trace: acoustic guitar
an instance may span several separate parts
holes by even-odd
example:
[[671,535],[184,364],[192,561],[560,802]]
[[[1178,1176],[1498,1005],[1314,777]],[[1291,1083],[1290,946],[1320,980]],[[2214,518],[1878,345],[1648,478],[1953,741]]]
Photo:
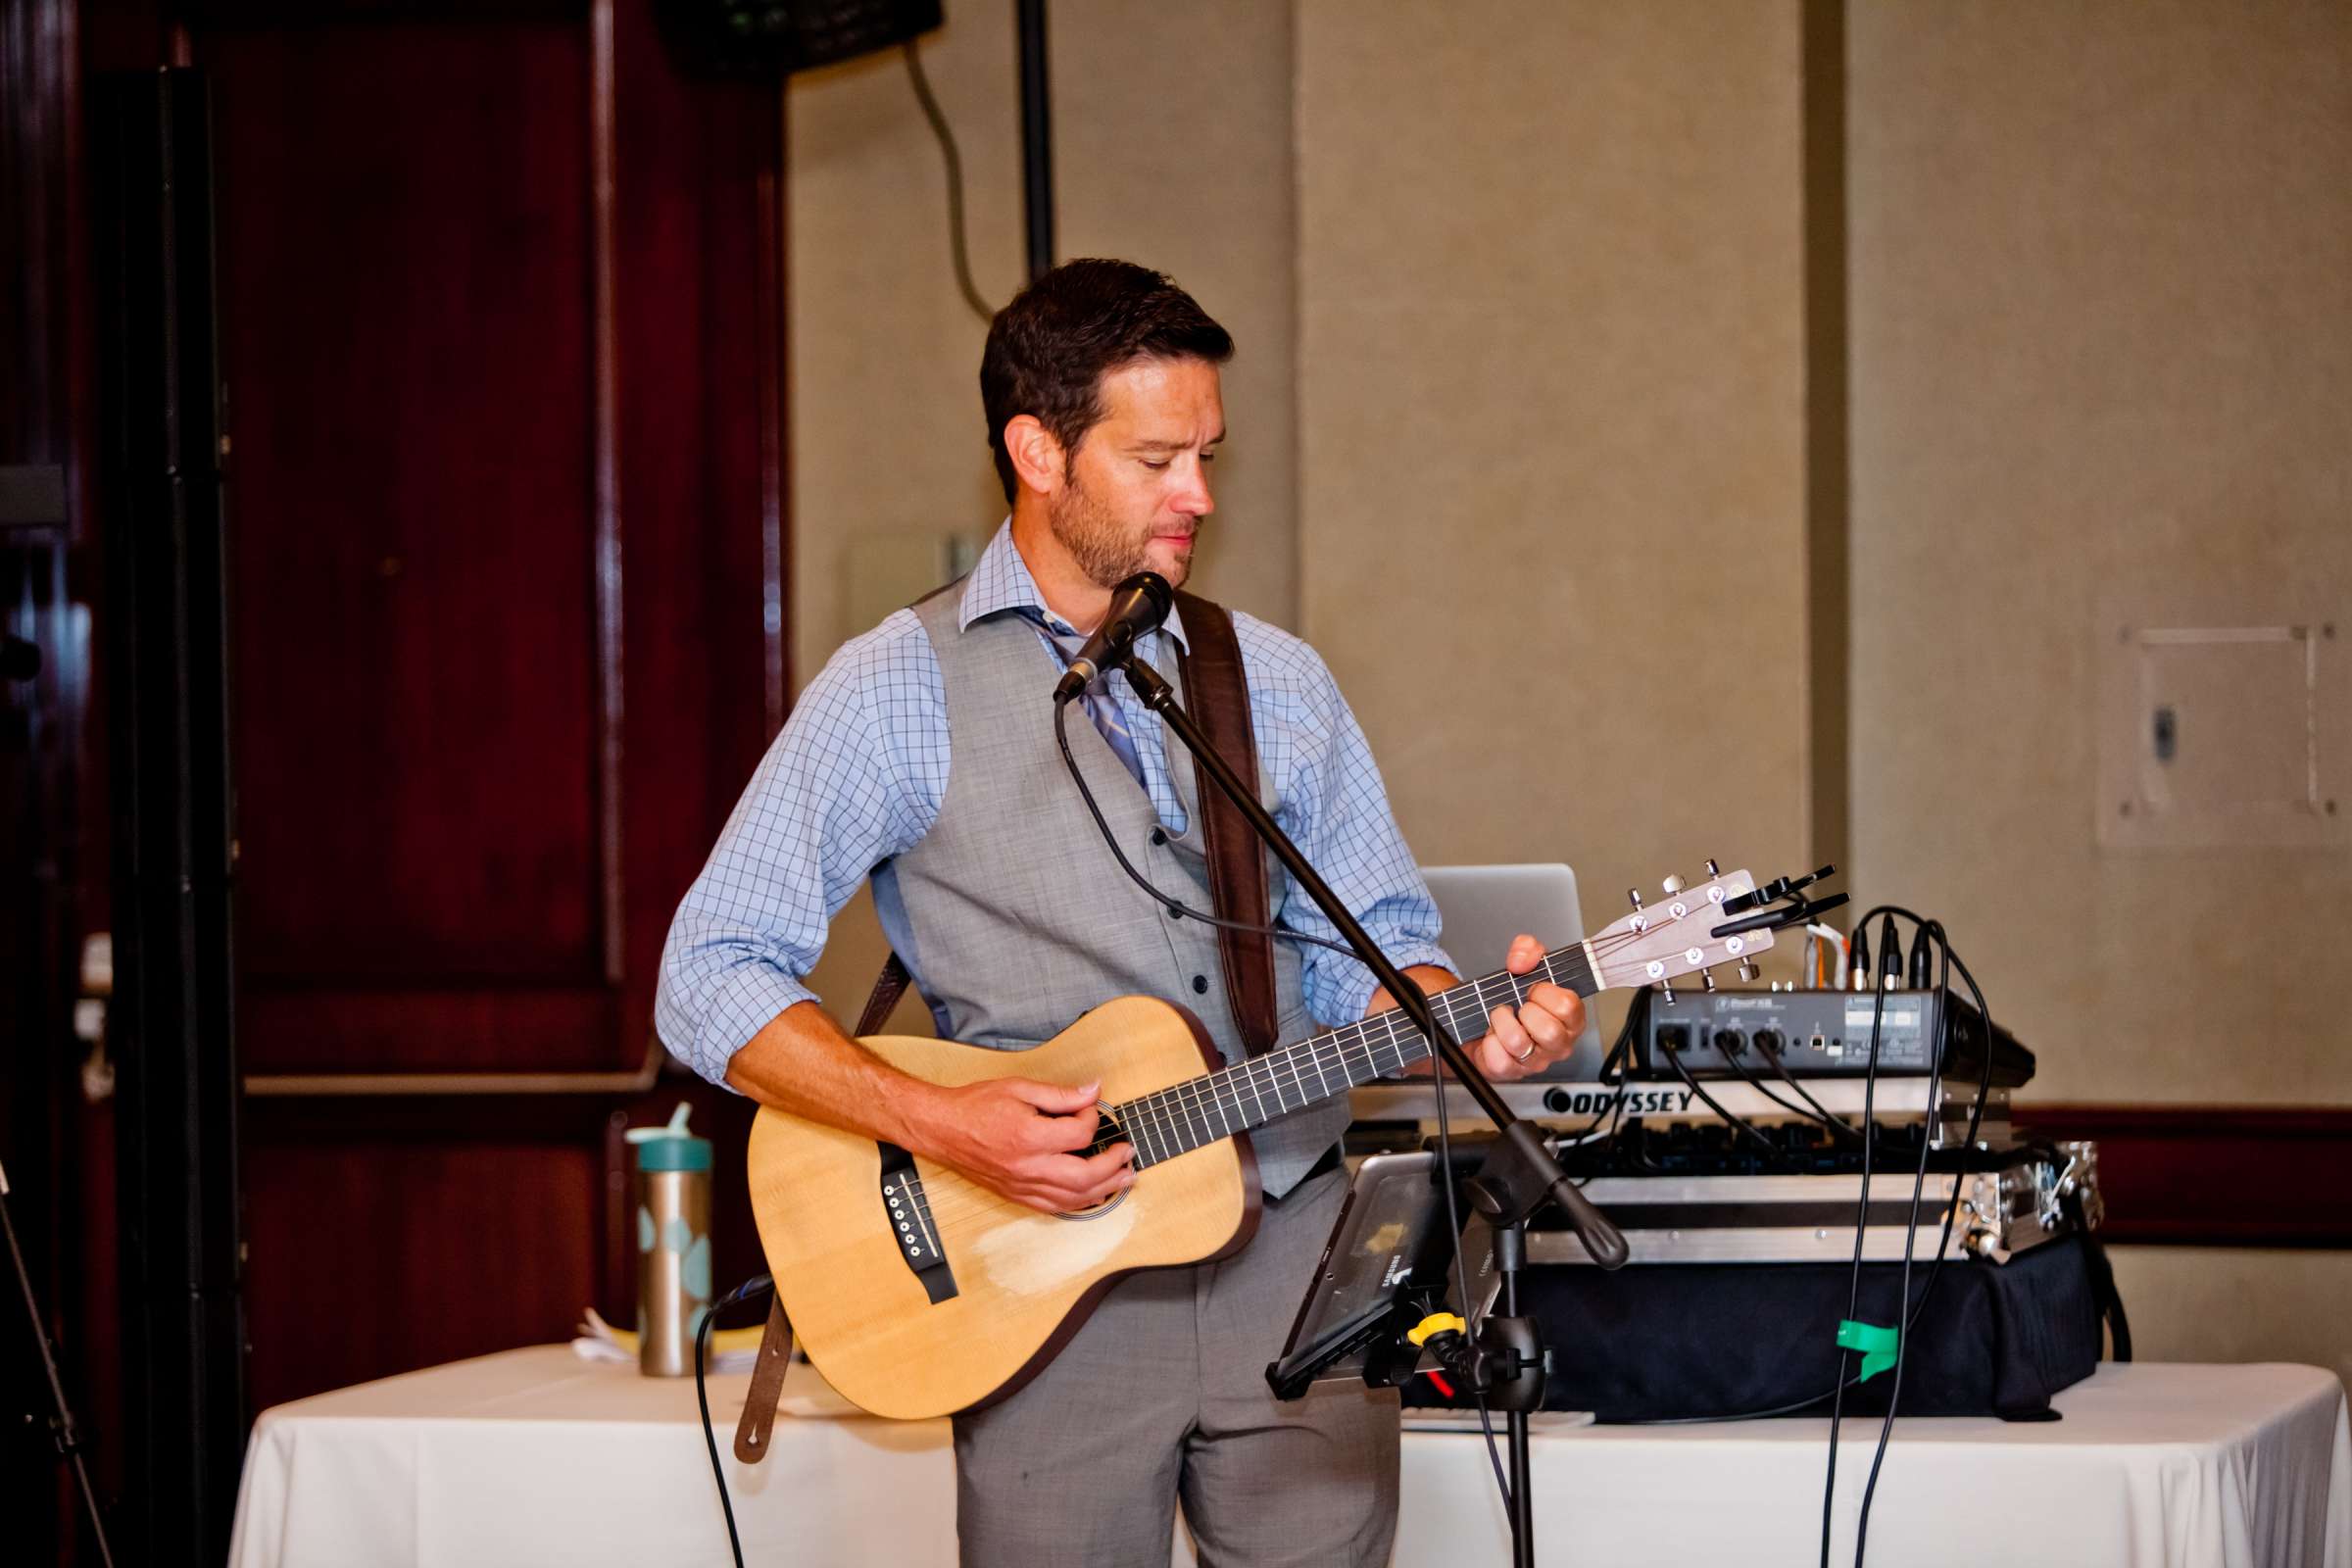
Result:
[[[1043,1368],[1118,1279],[1137,1270],[1194,1264],[1234,1253],[1253,1235],[1260,1200],[1249,1130],[1409,1066],[1431,1053],[1401,1012],[1390,1011],[1224,1067],[1203,1026],[1181,1004],[1133,996],[1103,1004],[1032,1050],[997,1051],[920,1037],[867,1036],[861,1044],[904,1072],[948,1087],[1008,1075],[1067,1084],[1101,1080],[1100,1126],[1089,1155],[1124,1141],[1133,1144],[1134,1185],[1090,1210],[1049,1215],[999,1196],[955,1170],[876,1141],[765,1106],[758,1113],[747,1153],[753,1207],[781,1303],[809,1357],[839,1393],[871,1413],[894,1418],[935,1417],[1004,1398]],[[1759,902],[1751,876],[1739,871],[1680,892],[1548,956],[1526,976],[1499,972],[1430,996],[1436,1017],[1459,1043],[1482,1039],[1493,1007],[1522,1003],[1531,985],[1547,980],[1586,998],[1615,986],[1649,984],[1748,956],[1772,946],[1769,917],[1728,915]]]

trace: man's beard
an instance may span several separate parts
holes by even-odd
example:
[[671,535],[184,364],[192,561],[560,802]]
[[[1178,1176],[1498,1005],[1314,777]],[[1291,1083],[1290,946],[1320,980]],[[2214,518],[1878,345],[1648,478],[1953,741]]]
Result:
[[[1072,467],[1063,493],[1048,502],[1049,530],[1095,585],[1109,590],[1138,572],[1154,569],[1147,548],[1152,535],[1115,518],[1083,485]],[[1186,551],[1165,574],[1172,587],[1181,586],[1189,574],[1190,550]]]

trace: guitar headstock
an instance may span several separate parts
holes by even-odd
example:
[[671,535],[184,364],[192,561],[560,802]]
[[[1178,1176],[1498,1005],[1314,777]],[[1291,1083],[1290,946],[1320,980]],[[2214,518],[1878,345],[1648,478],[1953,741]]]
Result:
[[1775,930],[1803,921],[1845,901],[1843,894],[1822,901],[1807,900],[1800,891],[1834,872],[1828,865],[1804,878],[1781,878],[1761,888],[1745,869],[1723,874],[1709,859],[1706,880],[1687,887],[1679,877],[1666,878],[1659,902],[1645,905],[1638,889],[1628,891],[1635,910],[1590,938],[1596,981],[1603,987],[1661,985],[1670,989],[1673,978],[1697,971],[1712,990],[1712,967],[1736,961],[1740,980],[1752,983],[1758,976],[1752,956],[1773,947]]

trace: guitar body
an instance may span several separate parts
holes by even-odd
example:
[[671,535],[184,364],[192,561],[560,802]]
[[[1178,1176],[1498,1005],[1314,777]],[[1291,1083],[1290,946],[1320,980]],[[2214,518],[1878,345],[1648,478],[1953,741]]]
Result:
[[[764,1106],[751,1133],[748,1161],[754,1215],[782,1304],[810,1359],[842,1395],[874,1415],[924,1418],[983,1405],[1011,1394],[1046,1364],[1119,1278],[1142,1269],[1188,1265],[1237,1251],[1255,1231],[1259,1198],[1253,1158],[1242,1134],[1139,1170],[1134,1185],[1102,1207],[1068,1216],[1045,1214],[1000,1197],[952,1169],[917,1158],[889,1185],[884,1145]],[[1198,1077],[1218,1060],[1207,1035],[1188,1010],[1154,999],[1129,996],[1102,1005],[1031,1051],[1004,1052],[917,1037],[870,1037],[862,1045],[909,1075],[948,1087],[1008,1076],[1066,1085],[1101,1079],[1100,1101],[1114,1105]],[[930,1244],[945,1262],[921,1274],[910,1264],[907,1242]]]

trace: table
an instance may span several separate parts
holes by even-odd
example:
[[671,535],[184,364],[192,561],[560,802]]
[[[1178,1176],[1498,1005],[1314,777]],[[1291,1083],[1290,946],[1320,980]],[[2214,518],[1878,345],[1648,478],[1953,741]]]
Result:
[[[727,1549],[690,1380],[653,1380],[548,1346],[510,1351],[296,1401],[263,1413],[248,1451],[230,1557],[233,1568],[391,1565],[727,1563]],[[2110,1365],[2056,1399],[2064,1421],[2036,1426],[1965,1419],[1898,1421],[1871,1517],[1871,1561],[1886,1564],[2163,1564],[2352,1568],[2352,1446],[2342,1384],[2308,1366]],[[1533,1450],[1541,1560],[1558,1564],[1811,1563],[1816,1559],[1827,1421],[1815,1419],[1671,1428],[1590,1427],[1539,1433]],[[743,1468],[727,1450],[749,1379],[713,1378],[712,1408],[749,1563],[951,1565],[955,1559],[953,1459],[945,1421],[900,1423],[812,1413],[844,1407],[805,1367],[795,1366],[767,1462]],[[1478,1437],[1407,1432],[1396,1568],[1508,1562],[1506,1529]],[[1852,1524],[1878,1428],[1867,1421],[1844,1428],[1834,1560],[1851,1561]],[[1171,1562],[1194,1561],[1180,1530]]]

